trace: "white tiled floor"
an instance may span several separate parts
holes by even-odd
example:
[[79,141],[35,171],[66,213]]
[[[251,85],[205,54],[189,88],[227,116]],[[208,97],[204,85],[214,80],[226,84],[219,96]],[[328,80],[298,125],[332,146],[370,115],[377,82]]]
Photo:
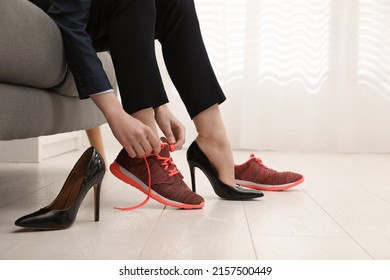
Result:
[[[113,209],[114,206],[127,206],[136,204],[144,199],[144,195],[134,188],[127,186],[107,172],[104,180],[100,223],[93,222],[93,210],[92,191],[88,195],[79,212],[76,223],[69,229],[58,231],[27,231],[14,226],[14,221],[19,217],[49,204],[55,197],[72,167],[83,151],[78,151],[47,160],[39,164],[0,164],[0,259],[196,259],[265,259],[270,260],[301,259],[330,259],[334,260],[347,259],[390,259],[390,171],[390,154],[317,154],[258,152],[266,165],[278,170],[292,170],[305,174],[306,181],[296,188],[282,192],[266,192],[263,198],[252,201],[226,201],[217,197],[203,174],[197,170],[197,190],[206,200],[206,206],[200,210],[178,210],[164,206],[151,200],[142,208],[134,211],[124,212]],[[176,151],[172,156],[189,185],[189,173],[185,158],[185,151]],[[234,151],[236,163],[243,163],[248,157],[248,151]],[[117,151],[111,150],[106,152],[110,162],[115,158]]]

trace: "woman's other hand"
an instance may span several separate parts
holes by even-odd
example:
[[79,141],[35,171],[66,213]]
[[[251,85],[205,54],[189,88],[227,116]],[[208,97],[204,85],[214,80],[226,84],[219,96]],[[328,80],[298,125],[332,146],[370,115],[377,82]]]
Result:
[[178,150],[182,148],[185,142],[185,128],[183,124],[179,121],[177,119],[171,112],[166,104],[154,108],[155,115],[155,119],[157,124],[165,136],[165,140],[170,144],[174,144],[175,150]]

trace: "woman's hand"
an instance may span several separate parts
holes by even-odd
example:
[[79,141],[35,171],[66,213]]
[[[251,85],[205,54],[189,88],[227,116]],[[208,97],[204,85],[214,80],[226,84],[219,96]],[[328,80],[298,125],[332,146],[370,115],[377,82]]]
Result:
[[155,119],[157,124],[165,136],[166,140],[169,144],[173,144],[176,150],[181,149],[185,142],[185,128],[183,124],[177,120],[175,116],[171,112],[166,104],[154,108],[155,115]]
[[112,93],[106,93],[108,94],[92,95],[91,98],[103,113],[105,116],[114,136],[125,149],[130,157],[141,157],[152,154],[159,155],[161,148],[160,141],[151,128],[150,128],[137,119],[131,116],[124,111],[116,96]]

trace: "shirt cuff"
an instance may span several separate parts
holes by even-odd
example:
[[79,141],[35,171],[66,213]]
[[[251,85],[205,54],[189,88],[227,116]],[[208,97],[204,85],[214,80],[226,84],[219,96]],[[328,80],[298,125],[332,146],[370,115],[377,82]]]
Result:
[[99,95],[103,94],[112,93],[115,91],[113,89],[110,89],[100,92],[89,95],[91,96]]

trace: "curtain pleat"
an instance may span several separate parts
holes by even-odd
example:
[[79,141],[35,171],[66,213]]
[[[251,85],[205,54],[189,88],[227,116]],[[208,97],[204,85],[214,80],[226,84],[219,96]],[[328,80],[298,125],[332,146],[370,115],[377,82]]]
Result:
[[[221,108],[233,147],[259,150],[335,152],[390,152],[390,1],[385,0],[195,0],[204,40],[216,74],[228,98]],[[197,134],[181,106],[175,112],[186,125],[190,139]],[[174,87],[166,76],[167,86],[173,94],[171,100],[175,105],[179,103]]]

